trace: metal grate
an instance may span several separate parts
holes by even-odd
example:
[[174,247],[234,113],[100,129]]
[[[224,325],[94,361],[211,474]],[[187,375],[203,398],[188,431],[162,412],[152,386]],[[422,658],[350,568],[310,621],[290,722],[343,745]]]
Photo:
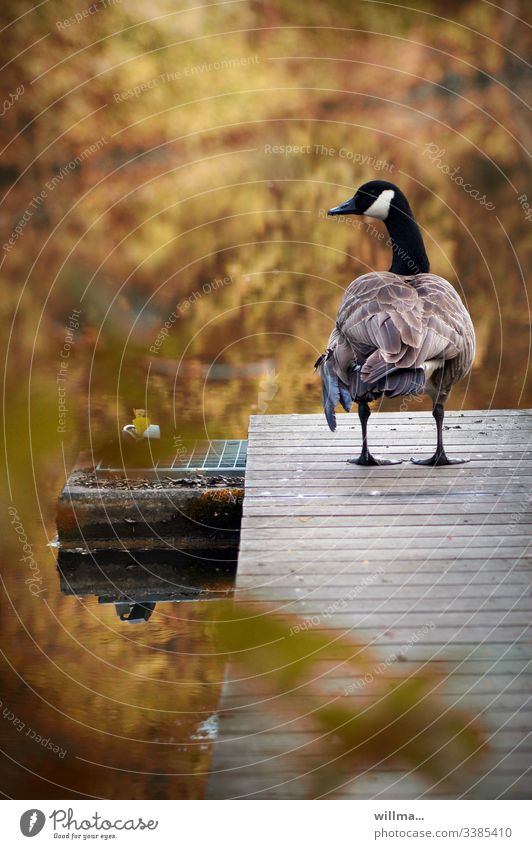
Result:
[[[134,469],[140,471],[163,473],[195,474],[200,473],[244,475],[246,466],[247,450],[247,440],[213,440],[211,441],[198,441],[191,445],[183,445],[173,459],[158,461],[152,469]],[[95,472],[116,473],[123,472],[125,468],[116,468],[101,461],[97,464]]]
[[208,471],[217,472],[238,471],[243,473],[245,469],[247,452],[247,440],[217,440],[209,442],[199,442],[195,443],[189,455],[185,457],[177,455],[170,468],[176,471]]

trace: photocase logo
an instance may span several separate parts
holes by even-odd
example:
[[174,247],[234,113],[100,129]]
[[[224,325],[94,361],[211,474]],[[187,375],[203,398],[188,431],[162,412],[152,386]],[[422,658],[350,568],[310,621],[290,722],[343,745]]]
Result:
[[32,837],[38,834],[44,827],[46,820],[45,814],[41,811],[37,809],[30,809],[23,813],[20,819],[20,828],[23,835],[28,837]]

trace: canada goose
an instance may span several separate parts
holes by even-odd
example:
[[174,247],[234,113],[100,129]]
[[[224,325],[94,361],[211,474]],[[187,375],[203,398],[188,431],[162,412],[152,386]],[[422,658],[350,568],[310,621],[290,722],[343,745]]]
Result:
[[375,458],[369,451],[367,441],[367,424],[370,414],[369,402],[385,395],[389,397],[427,393],[432,399],[437,431],[437,448],[430,459],[411,460],[419,465],[438,466],[467,462],[447,457],[444,449],[442,435],[445,402],[452,386],[470,371],[475,351],[475,333],[470,317],[455,289],[444,279],[431,273],[420,229],[403,192],[395,184],[378,180],[363,184],[351,199],[327,212],[329,216],[348,215],[365,215],[384,221],[388,231],[393,260],[389,272],[370,272],[359,277],[350,284],[340,305],[335,326],[331,334],[326,351],[315,364],[322,378],[324,410],[330,429],[336,430],[335,406],[339,403],[349,412],[353,400],[357,403],[362,430],[362,450],[359,458],[347,461],[363,466],[386,465],[402,461]]

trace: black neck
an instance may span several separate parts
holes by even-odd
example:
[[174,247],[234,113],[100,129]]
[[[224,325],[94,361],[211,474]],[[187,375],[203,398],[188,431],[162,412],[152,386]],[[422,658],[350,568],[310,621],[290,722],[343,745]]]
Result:
[[385,221],[390,237],[393,255],[393,259],[390,271],[400,275],[413,275],[429,271],[430,267],[428,258],[425,249],[420,229],[409,207],[404,211],[391,207],[389,216]]

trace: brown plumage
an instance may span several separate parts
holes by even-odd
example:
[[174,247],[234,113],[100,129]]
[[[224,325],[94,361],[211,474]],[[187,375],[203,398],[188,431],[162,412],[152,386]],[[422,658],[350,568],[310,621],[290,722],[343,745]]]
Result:
[[359,365],[362,380],[373,387],[391,369],[412,369],[423,368],[427,362],[435,365],[424,370],[429,373],[423,388],[434,401],[445,400],[453,383],[465,376],[471,368],[474,354],[474,332],[470,317],[456,291],[446,280],[431,273],[420,274],[412,277],[399,276],[390,272],[371,272],[358,278],[350,284],[339,307],[336,325],[330,336],[328,345],[334,364],[334,370],[340,380],[350,386],[352,365]]
[[352,200],[333,210],[329,214],[371,214],[386,222],[394,255],[393,267],[387,272],[370,272],[354,280],[346,291],[325,353],[316,364],[323,381],[325,414],[332,431],[336,426],[334,408],[339,401],[348,410],[351,400],[358,402],[363,431],[363,451],[356,463],[368,465],[387,463],[373,458],[367,449],[366,426],[369,415],[368,402],[384,395],[391,396],[427,393],[433,401],[438,433],[438,445],[435,455],[428,461],[414,461],[436,465],[444,465],[455,462],[445,455],[442,442],[443,406],[453,385],[471,370],[475,349],[475,335],[470,316],[454,288],[444,279],[431,273],[419,229],[404,195],[392,184],[375,181],[360,188]]

